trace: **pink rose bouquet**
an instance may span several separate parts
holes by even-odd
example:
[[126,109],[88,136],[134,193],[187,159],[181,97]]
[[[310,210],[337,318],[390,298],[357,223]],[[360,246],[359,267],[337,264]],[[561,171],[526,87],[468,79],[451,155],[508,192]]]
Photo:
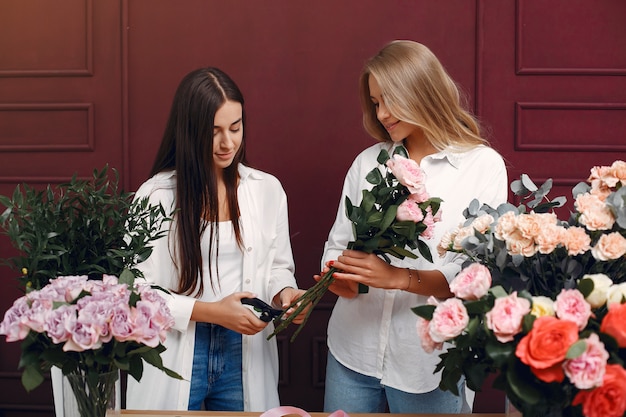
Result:
[[565,199],[560,197],[551,201],[546,198],[553,182],[549,180],[539,188],[525,175],[511,184],[511,189],[523,202],[518,206],[506,203],[495,209],[474,200],[465,211],[466,221],[443,236],[438,249],[440,255],[450,251],[464,254],[467,258],[462,270],[449,285],[456,301],[444,301],[457,306],[456,318],[467,315],[467,326],[448,333],[446,338],[437,338],[441,312],[438,301],[412,309],[418,316],[417,329],[425,351],[443,350],[436,371],[442,371],[441,388],[455,392],[458,382],[463,376],[472,390],[480,390],[488,374],[495,374],[494,387],[504,391],[509,399],[525,416],[550,415],[554,412],[563,416],[626,416],[626,221],[626,162],[616,161],[611,166],[593,167],[587,181],[573,188],[574,209],[567,220],[560,220],[552,209],[564,205]]
[[168,330],[173,326],[174,320],[164,300],[155,289],[145,284],[130,284],[114,276],[104,275],[101,280],[90,279],[86,276],[70,276],[58,277],[39,290],[34,290],[17,299],[5,314],[0,326],[0,335],[5,335],[7,342],[22,342],[20,365],[23,369],[22,383],[29,392],[43,382],[45,375],[54,365],[67,374],[97,375],[120,369],[126,371],[137,380],[141,378],[144,361],[162,370],[172,377],[180,379],[179,375],[163,366],[160,355],[165,349],[163,345]]
[[[441,302],[431,298],[427,304],[412,309],[418,315],[417,328],[425,351],[445,350],[436,371],[442,370],[441,388],[455,392],[458,381],[463,375],[471,389],[480,390],[487,374],[496,374],[494,386],[505,391],[508,397],[525,416],[552,415],[597,417],[604,416],[622,416],[626,414],[626,384],[623,378],[621,385],[614,385],[613,378],[626,376],[624,365],[626,358],[626,298],[619,303],[609,303],[609,298],[605,296],[606,303],[593,309],[589,301],[593,285],[591,277],[586,276],[578,281],[576,289],[562,289],[549,308],[534,306],[546,302],[546,296],[534,297],[526,290],[507,293],[502,286],[494,286],[478,299],[467,289],[474,284],[466,280],[459,284],[454,297]],[[618,284],[612,284],[603,290],[607,293]]]
[[[350,199],[346,198],[346,214],[353,224],[354,240],[348,244],[348,248],[376,254],[390,262],[389,255],[401,259],[406,257],[415,259],[418,255],[411,251],[417,249],[422,257],[432,261],[432,256],[426,243],[421,240],[433,238],[435,224],[441,219],[440,205],[441,199],[429,196],[425,186],[425,174],[419,165],[409,158],[404,147],[400,146],[395,148],[393,156],[383,149],[378,156],[377,162],[385,168],[384,172],[378,166],[367,174],[366,179],[373,187],[362,191],[362,199],[359,206],[355,206]],[[291,337],[292,342],[306,322],[313,308],[320,300],[334,280],[333,275],[335,268],[330,268],[314,286],[309,289],[287,309],[294,308],[294,312],[277,325],[275,330],[268,338],[272,337],[286,328],[291,321],[307,306],[312,305],[303,322]],[[359,285],[360,292],[368,292],[367,286]]]

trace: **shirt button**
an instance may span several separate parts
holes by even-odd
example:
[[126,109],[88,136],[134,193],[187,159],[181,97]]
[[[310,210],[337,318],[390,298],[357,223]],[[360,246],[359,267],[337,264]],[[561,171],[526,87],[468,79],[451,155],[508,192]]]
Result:
[[252,251],[252,247],[248,247],[247,250],[247,252],[251,252]]
[[248,284],[250,283],[250,279],[246,279],[245,283]]

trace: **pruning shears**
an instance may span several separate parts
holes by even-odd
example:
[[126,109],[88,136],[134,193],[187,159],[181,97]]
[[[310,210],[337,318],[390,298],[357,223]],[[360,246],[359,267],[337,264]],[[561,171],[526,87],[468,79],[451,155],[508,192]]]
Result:
[[258,298],[242,298],[240,303],[252,306],[254,310],[261,313],[259,319],[265,322],[269,322],[276,318],[281,316],[285,312],[282,310],[276,309],[272,307],[268,304]]

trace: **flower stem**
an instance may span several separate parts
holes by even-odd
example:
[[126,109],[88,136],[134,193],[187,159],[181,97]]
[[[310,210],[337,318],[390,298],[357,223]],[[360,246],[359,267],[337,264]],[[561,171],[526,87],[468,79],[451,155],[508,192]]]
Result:
[[283,311],[287,311],[293,307],[294,311],[290,315],[282,320],[276,327],[273,333],[267,337],[268,340],[282,331],[308,306],[310,306],[302,322],[292,336],[290,341],[293,342],[308,320],[309,317],[315,307],[319,302],[330,286],[335,280],[332,274],[338,270],[331,267],[314,286],[310,288],[289,306]]

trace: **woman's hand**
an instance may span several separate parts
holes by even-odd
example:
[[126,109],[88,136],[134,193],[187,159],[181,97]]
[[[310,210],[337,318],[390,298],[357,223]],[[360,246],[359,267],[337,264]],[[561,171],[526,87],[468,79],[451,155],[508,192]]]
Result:
[[241,299],[247,297],[253,298],[257,296],[249,292],[238,292],[230,295],[217,302],[206,302],[196,301],[192,314],[192,320],[213,323],[245,335],[253,335],[261,331],[266,327],[268,323],[262,321],[247,307],[241,303]]
[[[302,289],[295,289],[291,287],[285,287],[277,296],[279,302],[274,304],[279,304],[283,310],[288,307],[292,304],[301,296],[306,292]],[[299,312],[297,316],[293,319],[292,324],[298,324],[302,323],[307,313],[310,308],[310,305],[308,305]],[[301,304],[297,304],[296,307],[292,307],[285,312],[285,317],[289,317],[295,310],[295,308]]]
[[[404,274],[396,274],[399,268],[392,266],[376,255],[354,250],[344,250],[338,259],[331,265],[339,270],[334,275],[338,282],[344,281],[343,286],[353,284],[356,289],[359,282],[367,286],[384,289],[401,289],[406,288],[408,280],[408,275]],[[355,295],[358,290],[355,289]]]

